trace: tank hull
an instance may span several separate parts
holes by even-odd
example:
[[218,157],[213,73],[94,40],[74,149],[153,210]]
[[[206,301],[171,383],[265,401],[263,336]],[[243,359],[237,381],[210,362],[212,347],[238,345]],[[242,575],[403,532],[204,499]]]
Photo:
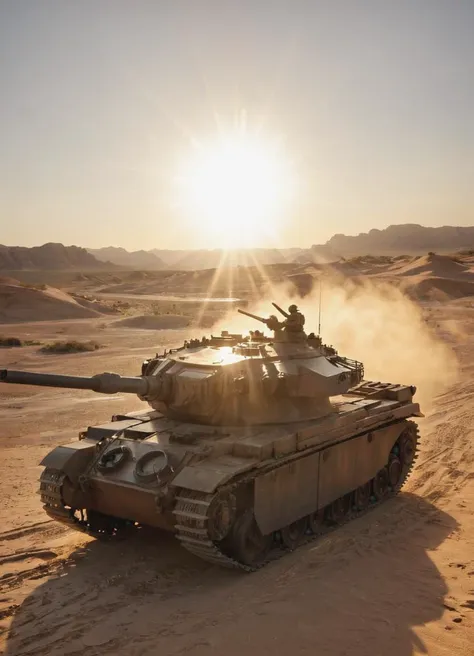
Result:
[[113,537],[136,523],[158,527],[174,532],[181,545],[199,557],[223,566],[253,571],[275,557],[368,510],[397,493],[404,483],[416,459],[418,442],[417,426],[409,417],[422,416],[410,387],[364,383],[336,400],[330,413],[314,421],[252,427],[220,427],[181,423],[165,417],[154,411],[115,417],[108,424],[92,427],[75,442],[55,449],[40,463],[46,467],[41,477],[40,493],[45,510],[51,517],[99,537]]

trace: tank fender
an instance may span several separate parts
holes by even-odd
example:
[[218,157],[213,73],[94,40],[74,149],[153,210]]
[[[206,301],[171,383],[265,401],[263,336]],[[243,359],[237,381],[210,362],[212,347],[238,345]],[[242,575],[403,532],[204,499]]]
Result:
[[229,457],[206,461],[202,461],[184,467],[172,481],[172,486],[176,488],[185,488],[204,493],[212,493],[220,486],[225,484],[235,476],[251,468],[256,464],[255,460],[233,457]]
[[300,458],[260,476],[256,477],[254,489],[254,512],[257,523],[262,533],[266,535],[287,525],[315,511],[317,507],[318,493],[318,483],[320,460],[320,451],[305,457]]
[[71,443],[59,446],[54,449],[45,456],[40,463],[41,466],[63,471],[66,474],[73,484],[77,483],[79,475],[82,474],[96,452],[97,446],[96,440],[88,440],[87,438],[71,442]]
[[300,458],[256,478],[254,490],[254,511],[257,524],[264,535],[284,527],[326,506],[341,496],[353,491],[373,478],[376,474],[387,462],[391,449],[407,424],[406,420],[347,440],[325,448],[308,456]]
[[396,441],[408,424],[405,420],[364,434],[357,437],[324,449],[321,453],[320,471],[318,485],[318,509],[322,508],[344,495],[355,490],[369,481],[387,464],[390,452]]

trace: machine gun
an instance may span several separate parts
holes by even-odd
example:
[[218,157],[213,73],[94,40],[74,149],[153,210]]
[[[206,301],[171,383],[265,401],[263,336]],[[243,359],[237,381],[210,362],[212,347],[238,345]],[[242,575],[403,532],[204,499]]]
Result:
[[276,331],[281,330],[282,326],[275,315],[271,315],[270,317],[266,318],[261,317],[240,309],[238,309],[238,312],[263,323],[267,326],[269,330]]
[[238,312],[249,317],[254,319],[258,321],[266,324],[268,323],[268,319],[263,318],[256,315],[243,310],[242,309],[238,309]]
[[291,316],[278,305],[276,303],[272,302],[272,304],[285,318],[289,318],[287,317]]
[[[270,320],[258,316],[240,309],[238,309],[238,312],[245,315],[255,319],[263,323],[266,323]],[[272,305],[287,319],[290,315],[278,305],[272,301]]]

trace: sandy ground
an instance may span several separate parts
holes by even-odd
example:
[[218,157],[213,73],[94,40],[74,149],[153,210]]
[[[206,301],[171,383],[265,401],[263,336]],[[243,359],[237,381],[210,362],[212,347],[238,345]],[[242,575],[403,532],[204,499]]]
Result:
[[[422,444],[416,468],[403,492],[387,504],[254,574],[244,575],[209,566],[181,550],[170,536],[154,531],[145,531],[124,543],[100,544],[48,520],[42,511],[37,493],[40,460],[53,446],[74,439],[78,431],[93,423],[107,421],[112,413],[143,407],[134,397],[94,395],[88,392],[6,386],[0,390],[1,499],[0,516],[0,653],[15,656],[30,654],[54,656],[103,655],[136,656],[189,654],[193,656],[290,653],[304,654],[408,656],[412,654],[474,654],[474,407],[471,400],[474,389],[474,341],[471,306],[447,305],[434,308],[435,320],[447,320],[457,328],[446,335],[461,361],[460,378],[437,398],[432,412],[420,421]],[[112,328],[94,320],[10,325],[8,332],[22,338],[45,340],[85,337],[107,344],[107,348],[89,354],[40,355],[35,347],[1,350],[0,365],[15,368],[85,374],[108,370],[129,374],[138,374],[141,360],[161,346],[182,341],[184,331],[152,331]]]

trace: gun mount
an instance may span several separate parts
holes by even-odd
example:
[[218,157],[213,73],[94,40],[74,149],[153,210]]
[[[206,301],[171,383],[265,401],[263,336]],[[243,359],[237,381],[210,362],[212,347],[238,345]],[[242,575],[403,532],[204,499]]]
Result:
[[281,322],[278,319],[276,315],[270,315],[267,319],[240,309],[237,311],[242,314],[250,317],[266,325],[274,334],[273,340],[278,342],[301,341],[305,340],[306,336],[302,329],[302,326],[296,326],[296,333],[294,329],[295,325],[291,318],[291,316],[274,303],[273,304],[285,317],[285,321]]
[[319,536],[332,526],[398,493],[415,462],[418,439],[417,425],[407,418],[421,416],[419,405],[413,401],[415,386],[365,381],[363,364],[338,354],[334,348],[323,344],[319,335],[303,333],[304,318],[294,305],[283,328],[273,329],[274,321],[240,311],[275,331],[273,338],[256,329],[247,337],[225,331],[219,336],[185,341],[183,345],[143,362],[140,376],[124,377],[109,372],[88,377],[0,370],[0,382],[87,390],[108,394],[120,393],[135,394],[151,407],[111,418],[113,420],[80,432],[79,439],[53,449],[44,458],[39,490],[45,512],[54,519],[93,536],[110,539],[137,524],[157,526],[174,533],[182,546],[202,559],[228,567],[251,572],[277,555]]

